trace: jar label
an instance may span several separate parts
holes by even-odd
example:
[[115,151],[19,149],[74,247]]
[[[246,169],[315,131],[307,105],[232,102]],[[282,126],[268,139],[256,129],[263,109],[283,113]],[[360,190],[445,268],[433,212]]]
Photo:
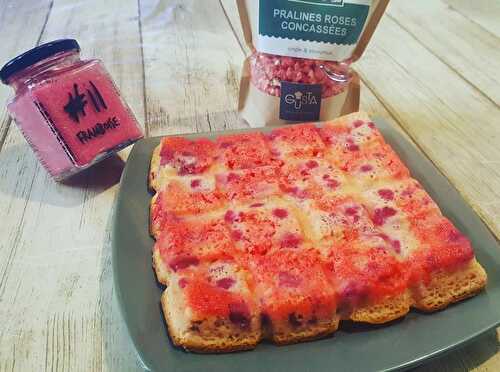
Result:
[[56,136],[63,149],[75,165],[85,166],[91,163],[97,158],[104,156],[110,151],[140,135],[131,112],[123,102],[113,83],[99,67],[80,70],[66,76],[61,76],[50,84],[43,84],[32,88],[33,99],[52,131]]
[[349,58],[359,39],[367,19],[372,1],[368,0],[259,0],[259,33],[256,47],[259,52],[302,58],[340,61]]
[[308,121],[318,121],[320,117],[322,85],[320,84],[304,84],[282,81],[281,84],[280,111],[279,117],[281,120],[305,122]]

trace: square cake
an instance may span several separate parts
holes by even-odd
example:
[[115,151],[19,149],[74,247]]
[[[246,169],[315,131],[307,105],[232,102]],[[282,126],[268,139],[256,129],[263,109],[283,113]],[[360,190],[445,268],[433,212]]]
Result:
[[163,138],[152,155],[149,183],[154,193],[150,206],[151,232],[156,241],[153,251],[153,265],[159,282],[167,286],[161,300],[170,336],[175,344],[193,352],[226,352],[253,348],[264,338],[280,344],[304,341],[333,334],[344,320],[377,324],[403,317],[412,308],[431,312],[474,295],[485,287],[487,278],[485,271],[476,260],[469,240],[441,213],[440,209],[402,162],[366,114],[355,113],[321,125],[301,124],[278,128],[266,134],[258,131],[219,136],[213,141],[204,138],[192,140],[180,136]]

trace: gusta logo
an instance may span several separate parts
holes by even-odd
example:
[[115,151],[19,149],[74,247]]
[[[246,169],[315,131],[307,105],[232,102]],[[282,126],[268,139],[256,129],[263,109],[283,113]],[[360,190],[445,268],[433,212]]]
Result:
[[322,84],[304,84],[282,81],[281,86],[280,111],[280,119],[290,121],[315,121],[319,119],[321,100]]
[[317,106],[318,102],[316,98],[312,93],[313,92],[308,92],[304,93],[300,91],[297,91],[293,94],[287,94],[285,97],[285,102],[290,105],[294,105],[295,110],[299,110],[301,109],[303,105],[309,105],[313,104]]

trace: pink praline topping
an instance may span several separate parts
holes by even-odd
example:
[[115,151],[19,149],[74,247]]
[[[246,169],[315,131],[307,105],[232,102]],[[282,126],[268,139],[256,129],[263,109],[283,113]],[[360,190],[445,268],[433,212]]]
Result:
[[288,287],[295,288],[299,286],[302,280],[299,276],[294,275],[287,272],[280,272],[278,276],[279,284],[280,286],[284,287]]

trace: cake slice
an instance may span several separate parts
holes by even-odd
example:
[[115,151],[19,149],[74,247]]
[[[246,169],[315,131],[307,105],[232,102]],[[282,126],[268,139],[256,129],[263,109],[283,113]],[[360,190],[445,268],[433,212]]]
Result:
[[411,230],[421,244],[421,248],[410,257],[413,280],[411,289],[413,293],[414,307],[426,311],[433,311],[441,309],[452,303],[474,295],[486,286],[487,278],[485,271],[476,261],[470,241],[446,218],[441,215],[431,211],[422,213],[412,216],[410,223]]
[[235,205],[229,209],[225,214],[224,219],[229,230],[235,249],[239,250],[242,254],[254,256],[257,255],[264,255],[276,249],[293,248],[300,248],[304,242],[304,236],[299,222],[295,216],[293,211],[287,203],[278,198],[271,198],[253,203],[249,205]]
[[251,204],[267,198],[280,194],[278,178],[278,168],[275,166],[264,166],[256,168],[239,170],[216,174],[216,187],[217,191],[221,197],[228,202],[239,203],[247,203]]
[[391,246],[378,238],[367,234],[360,234],[360,236],[346,240],[333,246],[326,260],[329,264],[337,284],[338,308],[339,315],[344,319],[351,319],[359,322],[384,323],[399,318],[408,312],[412,303],[406,291],[408,283],[409,274],[405,269],[405,265],[397,258]]
[[257,167],[273,165],[275,163],[270,150],[269,143],[265,136],[259,132],[245,133],[219,136],[216,141],[217,147],[218,161],[228,170],[252,169]]
[[336,198],[324,195],[322,198],[301,204],[301,208],[306,234],[314,246],[320,253],[335,280],[339,315],[344,319],[374,323],[383,323],[400,317],[407,313],[411,305],[411,299],[406,291],[408,279],[397,253],[397,246],[377,229],[364,206],[353,197]]
[[261,308],[264,331],[268,338],[278,344],[286,344],[319,338],[331,334],[338,328],[339,318],[336,313],[336,298],[334,286],[317,252],[312,249],[302,248],[273,250],[269,255],[249,256],[249,267],[254,276],[256,285],[255,293]]
[[438,207],[417,181],[409,178],[399,182],[387,182],[374,189],[368,190],[362,193],[362,199],[374,223],[382,233],[382,237],[393,244],[402,260],[404,260],[411,274],[409,285],[412,295],[412,305],[420,310],[431,311],[436,310],[476,293],[486,285],[486,274],[475,258],[469,240],[455,228],[451,222],[442,215]]
[[262,337],[259,308],[255,302],[251,287],[251,279],[248,273],[240,267],[233,261],[227,259],[203,264],[174,275],[167,288],[162,295],[161,301],[170,336],[174,344],[190,351],[203,352],[227,352],[250,349],[254,348]]
[[231,231],[226,224],[222,215],[215,213],[196,216],[186,217],[169,216],[164,222],[161,232],[153,249],[153,262],[158,281],[165,285],[169,284],[171,275],[199,266],[203,262],[210,262],[223,259],[233,259],[237,253],[231,238]]
[[157,237],[160,233],[165,219],[170,215],[181,216],[200,214],[220,209],[225,206],[225,197],[216,188],[215,176],[206,176],[187,176],[181,177],[175,176],[169,178],[152,198],[150,206],[150,230],[153,236]]
[[287,195],[297,200],[321,198],[324,195],[342,195],[350,192],[350,186],[343,172],[325,160],[320,158],[305,158],[303,159],[291,159],[280,168],[280,186],[285,195]]
[[319,133],[326,146],[326,151],[325,156],[334,159],[339,159],[368,147],[372,146],[377,143],[384,143],[384,139],[379,131],[366,113],[361,112],[348,115],[326,123],[319,129]]
[[318,129],[314,124],[299,124],[297,125],[289,126],[272,130],[269,135],[271,152],[276,158],[286,162],[293,158],[309,158],[322,157],[325,149],[325,145],[322,140],[319,134]]
[[194,140],[189,140],[183,137],[177,136],[172,136],[168,137],[164,137],[161,142],[155,149],[152,156],[149,175],[149,184],[151,189],[157,191],[173,176],[197,175],[201,175],[209,173],[215,162],[216,152],[216,145],[211,141],[205,138]]

